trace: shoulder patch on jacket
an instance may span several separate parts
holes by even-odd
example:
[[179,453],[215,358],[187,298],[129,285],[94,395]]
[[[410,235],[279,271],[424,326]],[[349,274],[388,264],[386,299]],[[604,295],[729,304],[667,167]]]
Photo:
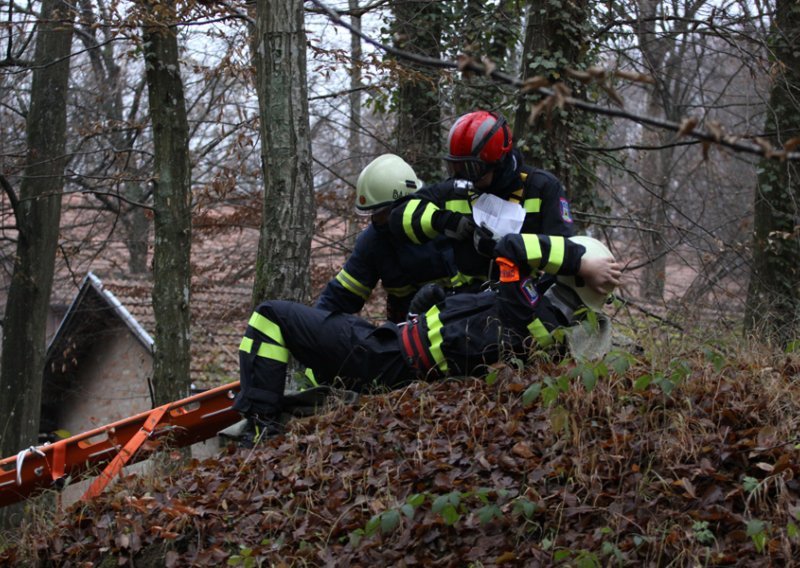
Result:
[[566,198],[561,197],[560,199],[559,197],[561,218],[567,223],[574,223],[572,218],[569,204]]

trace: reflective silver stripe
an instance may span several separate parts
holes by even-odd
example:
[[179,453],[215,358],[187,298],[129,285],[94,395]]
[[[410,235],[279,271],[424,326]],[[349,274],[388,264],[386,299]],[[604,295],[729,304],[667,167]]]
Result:
[[336,280],[347,290],[367,301],[371,293],[371,289],[361,283],[344,270],[343,269],[336,275]]

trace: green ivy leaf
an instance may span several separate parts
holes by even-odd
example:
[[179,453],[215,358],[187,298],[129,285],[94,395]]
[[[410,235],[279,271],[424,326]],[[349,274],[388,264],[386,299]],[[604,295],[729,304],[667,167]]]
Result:
[[502,518],[502,512],[498,506],[493,504],[482,506],[477,512],[477,515],[481,524],[487,524],[495,518]]
[[498,370],[494,368],[485,378],[485,382],[486,382],[488,386],[492,386],[497,380],[498,374]]
[[524,392],[522,396],[522,401],[524,406],[529,406],[538,399],[542,389],[542,386],[540,382],[537,382],[530,385]]
[[418,507],[422,505],[425,501],[425,495],[420,493],[411,495],[407,498],[406,502],[413,507]]
[[542,402],[544,406],[549,406],[553,404],[558,397],[559,391],[557,387],[551,386],[547,386],[542,391]]
[[394,531],[398,526],[400,522],[400,515],[399,511],[395,510],[390,510],[385,512],[380,516],[381,520],[380,525],[382,535],[383,534],[388,534]]
[[512,510],[513,514],[522,514],[526,519],[530,519],[534,514],[536,510],[536,504],[527,499],[523,498],[518,498],[514,503]]
[[381,525],[381,515],[375,515],[368,521],[364,529],[366,536],[370,536],[374,534]]
[[442,517],[447,525],[452,525],[456,523],[461,517],[461,516],[457,511],[455,507],[451,504],[446,504],[441,512]]
[[644,390],[651,384],[652,380],[652,376],[650,374],[646,374],[639,377],[634,383],[634,390],[640,391]]

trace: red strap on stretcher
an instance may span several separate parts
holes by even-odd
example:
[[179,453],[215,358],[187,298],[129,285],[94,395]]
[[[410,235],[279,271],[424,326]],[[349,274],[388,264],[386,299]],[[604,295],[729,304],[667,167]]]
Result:
[[141,446],[152,434],[160,421],[171,405],[165,405],[152,410],[142,427],[127,443],[107,466],[103,472],[94,480],[82,498],[86,499],[94,497],[100,494],[118,473],[119,474],[125,465],[130,459],[139,450]]

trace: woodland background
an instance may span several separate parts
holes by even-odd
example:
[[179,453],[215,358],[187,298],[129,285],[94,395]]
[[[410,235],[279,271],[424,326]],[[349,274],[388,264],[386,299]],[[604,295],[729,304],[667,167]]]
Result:
[[720,336],[743,336],[784,353],[796,350],[800,296],[800,254],[798,154],[800,111],[800,5],[795,1],[514,1],[352,0],[327,4],[289,0],[251,2],[61,1],[1,2],[0,35],[0,277],[4,298],[0,416],[8,417],[0,446],[6,456],[36,437],[46,311],[53,285],[78,284],[90,267],[153,278],[157,321],[155,386],[158,400],[178,399],[188,384],[188,324],[191,312],[190,282],[253,283],[253,302],[269,297],[312,301],[363,225],[352,213],[354,182],[361,168],[380,153],[395,152],[411,163],[424,181],[443,180],[443,141],[456,116],[478,107],[500,111],[513,123],[515,142],[530,163],[553,171],[566,187],[580,231],[605,239],[627,267],[626,285],[618,291],[614,314],[622,321],[637,318],[648,338],[682,333],[704,343]]

